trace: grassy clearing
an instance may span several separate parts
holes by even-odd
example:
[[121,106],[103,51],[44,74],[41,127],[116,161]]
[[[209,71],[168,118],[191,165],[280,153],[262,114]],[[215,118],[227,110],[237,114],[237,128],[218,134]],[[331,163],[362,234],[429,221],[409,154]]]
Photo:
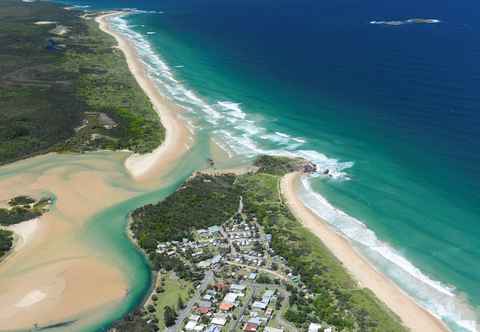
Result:
[[172,272],[161,275],[159,285],[165,291],[158,293],[155,292],[158,298],[159,299],[153,303],[156,309],[155,316],[159,321],[158,325],[161,331],[165,330],[164,317],[164,309],[167,305],[171,307],[178,311],[178,300],[181,296],[183,302],[185,303],[189,300],[190,293],[193,289],[192,283],[183,279],[180,279]]

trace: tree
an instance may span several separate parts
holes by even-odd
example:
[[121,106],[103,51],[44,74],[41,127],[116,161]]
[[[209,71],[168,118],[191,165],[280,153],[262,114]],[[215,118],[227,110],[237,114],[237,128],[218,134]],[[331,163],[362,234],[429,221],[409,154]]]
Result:
[[170,306],[166,306],[164,310],[164,321],[166,326],[168,327],[174,325],[177,317],[177,315],[174,309],[173,310]]
[[149,306],[148,304],[147,310],[151,313],[155,312],[155,307],[154,306],[150,304]]
[[185,306],[181,296],[179,296],[177,304],[177,306],[179,310],[184,309]]

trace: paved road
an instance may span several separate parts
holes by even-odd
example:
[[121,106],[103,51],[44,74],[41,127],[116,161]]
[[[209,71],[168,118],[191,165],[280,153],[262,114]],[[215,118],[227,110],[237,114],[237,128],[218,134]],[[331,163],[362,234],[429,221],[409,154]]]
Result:
[[281,280],[288,281],[289,279],[285,276],[281,274],[278,272],[271,270],[259,267],[256,267],[239,263],[230,261],[225,261],[226,264],[237,266],[248,269],[252,270],[256,270],[271,274],[281,279]]
[[189,300],[184,309],[179,312],[175,325],[168,328],[167,327],[167,331],[170,332],[181,331],[181,326],[183,321],[190,316],[193,306],[193,305],[201,300],[201,294],[205,291],[209,284],[214,281],[214,276],[213,271],[208,270],[210,271],[206,271],[205,276],[200,285],[196,291],[193,297]]
[[248,306],[252,301],[253,298],[254,300],[257,290],[257,289],[255,285],[252,285],[252,294],[248,299],[244,301],[243,306],[240,313],[239,312],[238,318],[232,328],[232,332],[236,330],[238,325],[242,320],[245,312]]

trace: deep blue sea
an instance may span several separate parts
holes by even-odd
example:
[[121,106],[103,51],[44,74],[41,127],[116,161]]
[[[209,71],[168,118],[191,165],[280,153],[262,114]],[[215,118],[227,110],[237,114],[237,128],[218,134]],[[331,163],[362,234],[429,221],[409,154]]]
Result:
[[[305,180],[303,196],[306,203],[352,241],[356,247],[422,305],[441,318],[455,331],[474,331],[480,297],[480,3],[470,0],[461,1],[429,0],[424,1],[296,0],[83,0],[67,2],[99,8],[136,8],[142,11],[114,22],[117,28],[131,37],[163,92],[186,110],[185,115],[198,132],[213,139],[233,155],[248,157],[262,152],[304,156],[316,162],[322,171],[328,170],[331,176],[316,176]],[[434,24],[419,24],[404,22],[411,18],[428,18],[441,20]],[[398,25],[374,24],[370,21],[403,21]]]

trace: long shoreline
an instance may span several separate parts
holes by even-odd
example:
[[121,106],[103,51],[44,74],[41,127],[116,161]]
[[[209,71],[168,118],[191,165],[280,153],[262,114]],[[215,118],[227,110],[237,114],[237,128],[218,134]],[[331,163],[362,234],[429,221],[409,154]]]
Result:
[[[282,180],[281,189],[291,211],[309,230],[322,240],[322,241],[345,266],[362,287],[366,287],[372,290],[393,312],[397,314],[405,325],[413,331],[437,331],[448,332],[448,328],[439,320],[420,306],[389,279],[372,267],[368,261],[357,253],[345,239],[338,234],[324,221],[303,205],[296,190],[300,174],[295,173],[285,176]],[[144,155],[131,155],[124,164],[132,176],[139,179],[152,172],[153,168],[165,166],[172,161],[178,159],[188,148],[186,142],[188,138],[188,131],[164,97],[160,95],[154,84],[149,78],[131,42],[124,36],[112,30],[108,23],[109,18],[126,15],[126,12],[119,11],[102,15],[96,18],[101,30],[113,36],[118,41],[118,47],[125,55],[130,70],[143,90],[147,94],[167,131],[165,142],[158,148],[151,153]],[[169,161],[161,161],[161,165],[157,165],[161,158]]]
[[[137,195],[136,190],[111,185],[112,181],[125,174],[117,166],[119,162],[124,162],[130,175],[125,181],[140,188],[159,184],[172,169],[179,158],[188,151],[191,135],[179,117],[175,107],[162,97],[154,83],[148,76],[134,49],[125,38],[109,30],[106,16],[125,14],[118,12],[102,16],[97,21],[101,30],[113,36],[118,41],[118,47],[124,54],[129,68],[140,86],[150,99],[166,131],[165,142],[151,153],[146,155],[131,155],[125,162],[125,154],[105,159],[91,155],[78,160],[73,156],[67,164],[46,161],[45,171],[39,169],[28,174],[20,173],[1,179],[2,194],[9,198],[18,195],[15,188],[22,188],[26,192],[42,190],[54,193],[59,199],[55,210],[45,216],[35,235],[29,231],[31,236],[21,250],[16,251],[0,264],[0,330],[30,329],[33,325],[46,326],[75,319],[86,313],[94,313],[69,327],[73,332],[93,322],[98,323],[115,307],[124,300],[129,285],[126,277],[119,268],[112,263],[108,252],[97,252],[79,235],[86,230],[86,222],[106,207],[122,202]],[[51,157],[32,159],[21,163],[34,164],[39,160],[55,158]],[[98,168],[91,169],[92,164],[98,163]],[[152,183],[144,181],[151,179]]]
[[189,141],[192,139],[190,133],[185,124],[178,116],[178,109],[161,94],[155,84],[150,78],[133,45],[126,37],[112,29],[108,20],[114,17],[127,15],[129,12],[117,11],[97,16],[95,19],[102,31],[114,37],[118,44],[118,48],[122,51],[125,56],[129,69],[139,85],[148,97],[159,117],[162,124],[166,130],[166,134],[164,142],[152,152],[143,155],[137,154],[131,155],[125,162],[125,166],[129,173],[137,180],[142,180],[154,175],[160,170],[164,173],[166,169],[183,155],[189,148]]
[[302,224],[305,227],[322,241],[325,245],[345,267],[361,287],[367,287],[400,318],[405,326],[413,331],[446,332],[450,331],[441,321],[419,305],[408,295],[382,273],[377,270],[361,255],[353,248],[349,242],[339,234],[325,221],[308,209],[301,200],[298,193],[301,173],[290,173],[283,177],[281,183],[281,192],[289,208],[294,215]]

